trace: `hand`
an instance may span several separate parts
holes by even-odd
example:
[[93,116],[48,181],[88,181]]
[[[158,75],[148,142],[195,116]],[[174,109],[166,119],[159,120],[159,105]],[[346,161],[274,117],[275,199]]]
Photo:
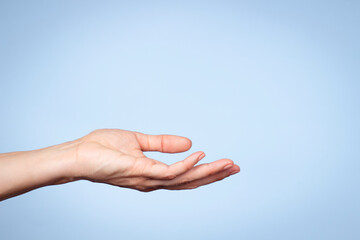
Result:
[[143,151],[157,151],[165,153],[177,153],[186,151],[190,149],[192,144],[188,138],[171,135],[147,135],[142,133],[116,129],[104,129],[97,130],[77,140],[75,168],[79,179],[86,179],[95,182],[100,182],[147,192],[159,189],[169,189],[173,190],[188,189],[193,189],[225,178],[240,171],[240,167],[236,165],[229,159],[221,159],[211,163],[207,163],[195,166],[205,155],[202,151],[193,153],[185,159],[171,165],[168,165],[156,160],[149,158],[144,155]]
[[229,159],[223,159],[210,163],[195,166],[205,155],[202,151],[196,152],[185,159],[169,166],[159,161],[146,157],[142,151],[158,151],[166,153],[175,153],[187,151],[191,146],[191,141],[184,137],[169,135],[148,135],[141,133],[115,129],[104,129],[95,131],[79,139],[37,150],[7,153],[0,154],[0,201],[12,197],[19,195],[37,188],[51,185],[60,184],[82,179],[125,187],[147,192],[158,189],[169,189],[174,190],[191,189],[220,180],[240,171],[240,168]]

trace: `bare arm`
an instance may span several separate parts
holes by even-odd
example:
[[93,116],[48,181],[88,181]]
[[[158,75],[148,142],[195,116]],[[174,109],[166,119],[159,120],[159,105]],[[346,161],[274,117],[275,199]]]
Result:
[[70,182],[82,179],[125,187],[147,192],[159,189],[168,189],[172,190],[191,189],[217,181],[240,171],[240,168],[229,159],[221,159],[213,162],[194,166],[206,155],[202,152],[195,152],[185,159],[171,165],[146,157],[143,151],[158,151],[166,153],[175,153],[187,151],[191,146],[191,141],[184,137],[169,135],[149,135],[141,133],[117,129],[102,129],[93,132],[79,139],[39,150],[9,153],[0,154],[0,201],[32,190],[40,187]]

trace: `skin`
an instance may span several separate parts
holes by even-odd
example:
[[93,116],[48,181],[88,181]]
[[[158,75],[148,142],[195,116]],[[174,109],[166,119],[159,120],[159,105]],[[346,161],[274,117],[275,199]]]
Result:
[[143,152],[150,151],[157,151],[165,153],[175,153],[184,152],[190,149],[192,145],[191,139],[173,135],[148,135],[143,133],[116,129],[101,129],[96,130],[85,136],[76,140],[37,150],[0,154],[0,200],[16,196],[40,187],[66,183],[78,180],[88,180],[94,182],[104,183],[137,190],[144,192],[148,192],[160,189],[177,190],[192,189],[221,180],[240,171],[240,168],[229,159],[222,159],[209,163],[195,165],[205,156],[205,152],[199,151],[191,154],[183,160],[170,165],[145,156]]

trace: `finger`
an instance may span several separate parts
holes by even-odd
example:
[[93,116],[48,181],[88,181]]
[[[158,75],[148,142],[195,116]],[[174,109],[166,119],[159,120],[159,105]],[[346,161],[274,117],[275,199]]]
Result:
[[190,149],[192,145],[192,144],[191,140],[185,137],[172,135],[150,135],[138,132],[135,132],[138,142],[142,151],[158,151],[166,153],[177,153],[186,151]]
[[232,160],[228,159],[221,159],[211,163],[207,163],[199,165],[195,167],[181,175],[172,180],[149,180],[148,185],[151,186],[157,186],[160,188],[171,186],[176,186],[183,185],[190,182],[207,177],[222,171],[225,169],[229,169],[230,168],[234,165]]
[[210,176],[200,179],[184,184],[181,185],[168,187],[167,189],[172,190],[173,190],[194,189],[198,187],[206,185],[219,181],[223,180],[223,179],[239,172],[240,170],[239,166],[235,165],[230,168],[222,171]]
[[205,153],[201,151],[191,154],[190,156],[183,160],[175,163],[171,165],[170,166],[162,163],[158,163],[144,169],[142,174],[143,176],[152,178],[157,179],[173,179],[182,174],[188,171],[205,156]]

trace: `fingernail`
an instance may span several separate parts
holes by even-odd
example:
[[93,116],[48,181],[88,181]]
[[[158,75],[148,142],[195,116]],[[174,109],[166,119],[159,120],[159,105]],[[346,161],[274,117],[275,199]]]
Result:
[[226,165],[223,169],[225,170],[230,168],[234,165],[233,164],[230,164]]
[[204,158],[205,157],[205,153],[203,153],[197,158],[200,160]]
[[238,170],[235,170],[231,172],[230,175],[231,175],[235,174],[239,172]]

